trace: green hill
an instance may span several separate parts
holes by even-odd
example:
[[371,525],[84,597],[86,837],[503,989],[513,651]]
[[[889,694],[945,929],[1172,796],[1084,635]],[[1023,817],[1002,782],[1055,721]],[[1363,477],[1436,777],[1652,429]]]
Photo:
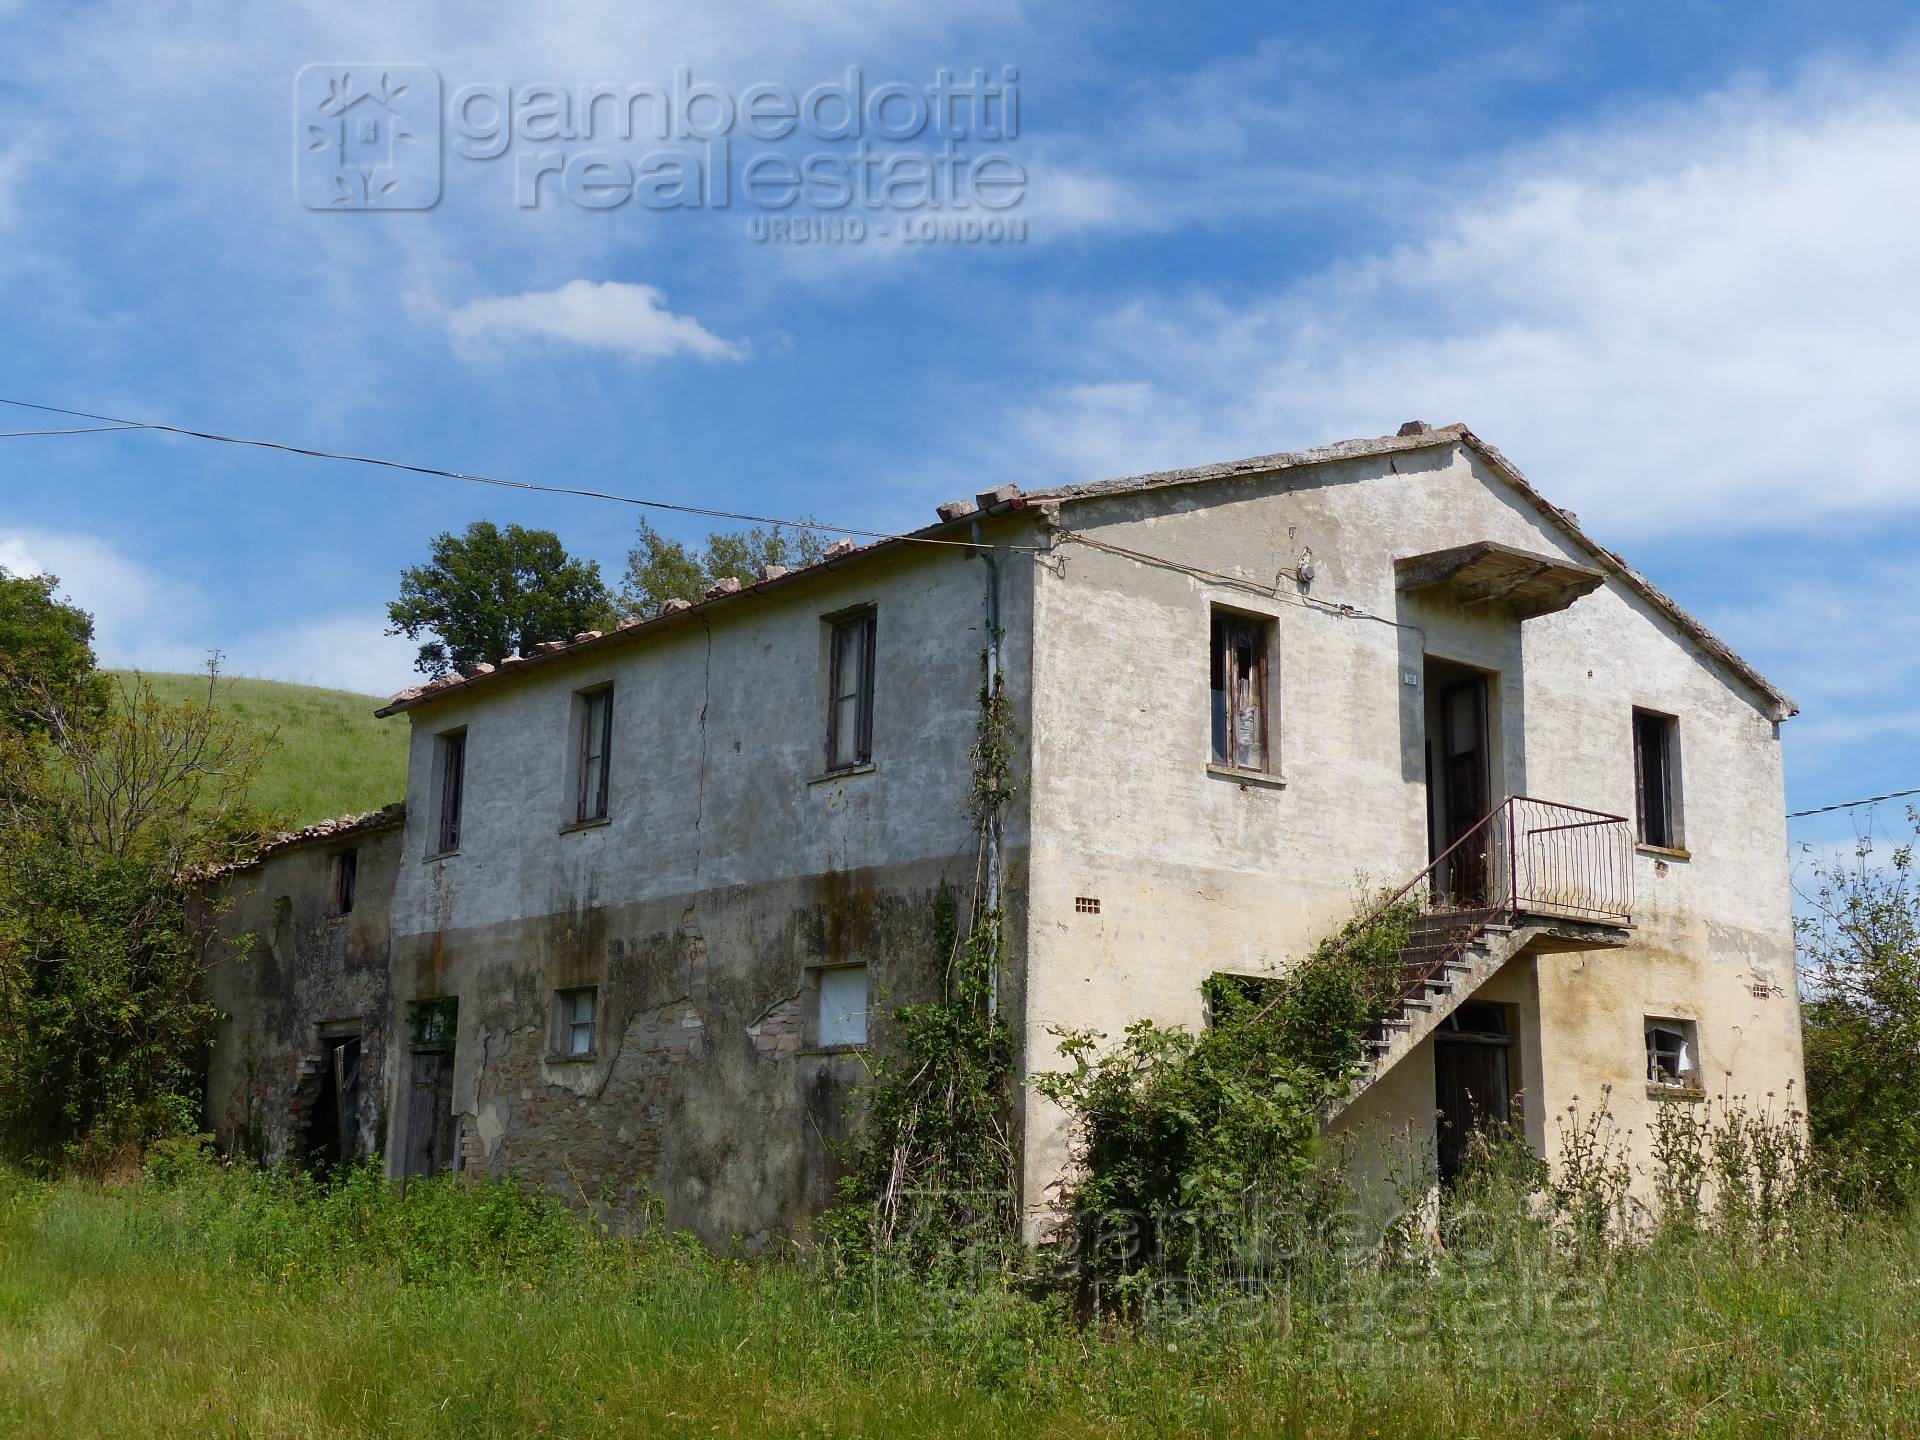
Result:
[[[262,732],[275,732],[255,795],[262,806],[296,825],[367,811],[404,798],[409,725],[403,717],[372,718],[384,698],[267,680],[222,678],[218,683],[220,702],[232,715]],[[205,684],[204,676],[149,673],[146,677],[162,700],[176,702],[199,697]]]

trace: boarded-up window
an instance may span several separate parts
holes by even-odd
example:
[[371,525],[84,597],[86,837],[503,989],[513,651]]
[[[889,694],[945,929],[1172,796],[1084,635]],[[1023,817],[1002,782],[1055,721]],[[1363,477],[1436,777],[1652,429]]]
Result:
[[1236,769],[1267,771],[1270,767],[1270,737],[1268,663],[1270,623],[1224,610],[1213,614],[1211,653],[1212,752],[1213,763]]
[[868,1037],[868,973],[866,965],[849,965],[820,971],[819,992],[818,1041],[822,1047],[866,1044]]
[[608,800],[614,688],[608,686],[578,696],[579,727],[577,733],[575,821],[582,822],[607,818],[609,811]]
[[1639,839],[1643,844],[1667,848],[1681,847],[1676,766],[1676,721],[1671,717],[1636,709],[1633,716],[1635,749],[1637,814]]
[[835,621],[831,626],[829,658],[829,706],[825,763],[830,771],[869,763],[872,753],[873,682],[877,613],[867,610]]
[[435,828],[435,853],[449,853],[457,850],[460,846],[464,792],[464,765],[466,746],[466,732],[462,730],[438,736],[437,770],[439,779]]

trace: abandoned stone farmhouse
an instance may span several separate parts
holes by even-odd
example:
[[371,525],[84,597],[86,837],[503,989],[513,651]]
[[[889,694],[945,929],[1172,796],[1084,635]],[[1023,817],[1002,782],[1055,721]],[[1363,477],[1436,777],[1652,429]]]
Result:
[[[623,622],[394,696],[412,732],[405,805],[283,838],[217,882],[230,901],[207,964],[222,1023],[211,1062],[208,1122],[226,1144],[272,1159],[378,1154],[395,1177],[453,1168],[512,1176],[628,1217],[648,1207],[714,1240],[796,1234],[832,1198],[839,1142],[858,1121],[860,1083],[894,1006],[937,992],[936,895],[1001,907],[1005,936],[997,996],[1027,1075],[1055,1068],[1054,1026],[1120,1031],[1139,1016],[1200,1026],[1209,975],[1277,975],[1353,915],[1360,890],[1403,890],[1428,910],[1403,958],[1404,991],[1337,1126],[1351,1133],[1412,1129],[1450,1170],[1472,1126],[1509,1116],[1551,1157],[1565,1107],[1601,1097],[1644,1144],[1655,1106],[1698,1104],[1707,1093],[1783,1094],[1802,1077],[1778,728],[1794,705],[1465,427],[1410,423],[1397,435],[1199,468],[1023,492],[1010,484],[941,508],[937,524]],[[1016,788],[986,855],[966,808],[985,654],[991,648],[1017,730]],[[1022,1204],[1037,1225],[1069,1154],[1060,1114],[1021,1091]]]

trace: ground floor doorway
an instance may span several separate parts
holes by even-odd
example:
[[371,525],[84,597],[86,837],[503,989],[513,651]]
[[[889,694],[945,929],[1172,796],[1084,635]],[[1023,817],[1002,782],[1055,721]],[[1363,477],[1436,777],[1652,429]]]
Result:
[[1451,1182],[1460,1172],[1472,1136],[1496,1124],[1505,1124],[1513,1119],[1513,1068],[1515,1061],[1515,1027],[1506,1005],[1465,1002],[1434,1032],[1438,1166],[1441,1182]]

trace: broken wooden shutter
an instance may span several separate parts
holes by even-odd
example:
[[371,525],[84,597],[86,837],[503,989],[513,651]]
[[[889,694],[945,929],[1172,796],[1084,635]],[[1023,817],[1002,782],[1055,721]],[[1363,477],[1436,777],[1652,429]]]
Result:
[[1634,719],[1637,817],[1640,843],[1669,848],[1678,846],[1677,827],[1674,823],[1671,745],[1674,722],[1667,717],[1635,710]]
[[577,759],[576,822],[607,818],[608,800],[613,690],[608,688],[581,696]]
[[871,760],[876,632],[876,614],[869,612],[859,619],[861,660],[859,686],[857,755],[859,764]]
[[337,1140],[340,1158],[344,1162],[350,1162],[357,1155],[360,1045],[358,1036],[344,1038],[332,1045],[330,1056],[336,1112]]
[[351,913],[354,905],[357,876],[357,851],[348,850],[337,855],[335,861],[335,914],[344,917]]
[[459,848],[464,785],[464,755],[466,734],[462,731],[442,737],[442,771],[437,848],[442,854]]
[[596,818],[605,818],[609,812],[609,787],[611,763],[611,736],[613,716],[613,691],[610,687],[599,695],[600,717],[600,749],[595,807]]
[[1213,624],[1212,649],[1213,693],[1213,759],[1230,768],[1266,771],[1269,751],[1267,625],[1254,619],[1217,612]]

